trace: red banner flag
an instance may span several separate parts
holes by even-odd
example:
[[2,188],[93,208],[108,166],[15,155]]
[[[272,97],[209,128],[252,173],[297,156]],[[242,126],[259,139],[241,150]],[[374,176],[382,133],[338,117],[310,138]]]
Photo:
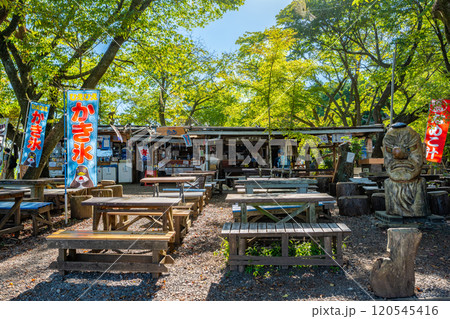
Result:
[[427,161],[439,163],[441,162],[445,143],[450,122],[450,100],[432,100],[430,107],[429,115],[426,134],[425,138],[426,150],[426,157]]

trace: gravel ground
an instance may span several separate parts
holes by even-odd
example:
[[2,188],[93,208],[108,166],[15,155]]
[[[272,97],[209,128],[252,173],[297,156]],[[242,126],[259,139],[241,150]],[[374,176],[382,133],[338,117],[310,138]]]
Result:
[[[31,225],[27,224],[20,238],[16,239],[5,236],[0,240],[0,300],[220,300],[368,300],[377,299],[370,290],[368,278],[375,258],[386,256],[386,230],[376,227],[372,216],[352,217],[342,217],[336,216],[336,220],[346,223],[352,230],[352,234],[346,241],[347,246],[344,251],[346,260],[343,269],[332,267],[307,267],[282,270],[275,267],[267,268],[258,276],[248,273],[229,272],[220,249],[222,240],[218,236],[223,224],[232,220],[231,206],[224,202],[225,195],[216,195],[194,223],[183,243],[171,255],[176,262],[169,266],[169,273],[154,279],[149,274],[76,272],[70,273],[63,278],[58,272],[49,268],[49,264],[57,259],[57,251],[46,247],[45,238],[50,232],[41,233],[38,237],[31,237]],[[432,230],[424,230],[416,261],[416,299],[448,298],[450,294],[449,275],[450,258],[448,254],[450,242],[449,224]],[[135,185],[126,185],[124,193],[143,196],[149,193],[149,189]],[[82,221],[71,220],[66,229],[90,229],[92,221],[89,219]],[[63,227],[63,216],[55,216],[54,220],[59,228]]]

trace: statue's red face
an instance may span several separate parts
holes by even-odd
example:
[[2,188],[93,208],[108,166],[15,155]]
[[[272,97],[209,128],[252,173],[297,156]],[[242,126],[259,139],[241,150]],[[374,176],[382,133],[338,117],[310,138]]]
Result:
[[409,181],[414,179],[420,174],[424,158],[423,146],[421,142],[419,134],[409,127],[405,127],[401,128],[391,128],[384,137],[383,144],[384,164],[387,172],[390,178],[395,181]]

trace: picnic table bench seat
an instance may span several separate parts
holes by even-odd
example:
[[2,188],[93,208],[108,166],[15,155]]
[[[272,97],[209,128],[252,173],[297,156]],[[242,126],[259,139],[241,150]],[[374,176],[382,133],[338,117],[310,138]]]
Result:
[[[47,237],[47,243],[49,248],[55,248],[59,250],[59,254],[56,262],[52,263],[50,267],[59,270],[63,276],[68,271],[95,271],[146,272],[152,273],[152,277],[156,278],[162,273],[169,272],[165,264],[173,263],[173,259],[164,253],[169,248],[169,243],[175,235],[175,231],[152,231],[144,232],[122,231],[65,230],[60,230]],[[95,253],[91,252],[85,253],[86,250],[150,250],[152,255],[144,254],[140,254]]]
[[[201,192],[203,195],[203,203],[206,205],[211,197],[212,191],[210,188],[184,188],[184,192],[186,193],[193,192]],[[178,188],[166,188],[162,190],[162,195],[164,195],[164,192],[178,192],[181,190]]]
[[[206,189],[187,188],[185,188],[184,191],[187,192],[200,192],[205,193],[206,191]],[[178,188],[165,188],[161,191],[166,192],[177,192],[181,190]]]
[[187,184],[189,183],[184,184],[185,190],[190,189],[193,191],[198,190],[203,190],[205,193],[205,202],[208,202],[212,196],[213,188],[215,187],[216,183],[214,182],[205,182],[201,188],[198,184],[191,185],[193,184]]
[[[51,229],[53,228],[53,224],[51,218],[50,211],[52,210],[53,204],[52,202],[21,202],[20,205],[20,209],[21,217],[31,217],[32,221],[32,232],[33,236],[37,235],[40,228],[47,226]],[[14,206],[14,202],[10,201],[0,201],[0,214],[4,213],[10,210]]]
[[[277,265],[285,267],[292,265],[342,265],[343,261],[342,243],[345,236],[350,235],[351,231],[344,223],[305,223],[301,224],[295,223],[225,223],[220,234],[229,241],[229,245],[230,253],[228,262],[231,270],[236,270],[239,266],[239,271],[243,272],[245,265]],[[245,255],[248,243],[252,239],[274,239],[281,240],[281,244],[282,256],[277,257],[271,256],[249,256]],[[320,255],[294,257],[288,256],[289,248],[289,242],[291,239],[308,240],[312,240],[320,244],[324,253]]]

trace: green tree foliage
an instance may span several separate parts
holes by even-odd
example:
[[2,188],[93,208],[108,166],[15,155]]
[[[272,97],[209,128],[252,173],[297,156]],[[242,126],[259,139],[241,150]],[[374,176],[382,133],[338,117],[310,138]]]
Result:
[[307,124],[312,124],[300,116],[299,112],[308,113],[311,109],[301,107],[305,98],[303,88],[305,79],[314,67],[308,60],[297,59],[293,60],[288,58],[295,40],[293,31],[289,29],[272,28],[261,32],[247,33],[237,41],[240,47],[233,70],[228,75],[226,79],[230,86],[234,86],[239,94],[237,97],[240,102],[233,105],[226,110],[229,117],[228,124],[239,125],[278,127],[286,128],[288,123],[291,123],[294,117],[303,121]]
[[[221,102],[224,84],[219,77],[221,73],[225,71],[228,61],[226,57],[218,58],[201,48],[200,44],[195,43],[190,39],[180,34],[176,30],[169,33],[165,32],[164,37],[152,38],[145,34],[137,34],[139,45],[131,50],[127,59],[134,61],[123,72],[122,80],[120,82],[123,102],[127,109],[122,116],[122,122],[138,124],[185,125],[214,124],[216,118],[213,114],[220,111],[224,105]],[[133,86],[128,82],[133,78]],[[210,115],[205,117],[205,112]]]
[[303,1],[294,1],[277,16],[280,24],[287,28],[294,29],[297,35],[297,46],[293,56],[297,58],[306,57],[316,60],[319,66],[313,76],[311,91],[321,91],[324,101],[328,103],[327,111],[337,114],[336,124],[359,125],[373,122],[380,123],[384,120],[383,115],[389,113],[391,85],[391,70],[395,46],[397,42],[397,57],[395,77],[394,120],[410,123],[425,115],[431,98],[436,98],[448,93],[450,88],[446,80],[442,79],[442,55],[436,54],[439,43],[431,13],[431,1],[376,1],[368,2],[360,1],[354,6],[352,0],[337,1],[333,0],[321,1],[313,0],[307,2],[307,9],[304,11]]
[[[62,91],[68,88],[100,88],[105,90],[104,98],[119,98],[114,88],[117,81],[126,65],[135,62],[119,58],[123,54],[128,55],[139,43],[132,38],[140,32],[150,35],[164,35],[164,30],[172,31],[178,28],[190,29],[204,24],[221,16],[225,11],[235,9],[242,4],[243,0],[223,0],[219,1],[203,0],[81,0],[74,1],[58,0],[18,0],[5,2],[0,7],[0,57],[3,66],[2,75],[6,75],[9,82],[7,86],[2,82],[2,89],[13,91],[15,102],[11,100],[13,108],[20,110],[20,117],[23,124],[29,100],[49,103],[51,107],[49,117],[52,124],[48,126],[40,168],[28,170],[26,177],[34,178],[39,176],[53,148],[63,135],[62,104]],[[9,131],[8,139],[15,138],[15,143],[20,145],[21,138],[13,126]],[[108,108],[100,113],[106,115],[115,107],[110,100],[103,104]],[[0,116],[11,115],[10,111],[1,108]]]

